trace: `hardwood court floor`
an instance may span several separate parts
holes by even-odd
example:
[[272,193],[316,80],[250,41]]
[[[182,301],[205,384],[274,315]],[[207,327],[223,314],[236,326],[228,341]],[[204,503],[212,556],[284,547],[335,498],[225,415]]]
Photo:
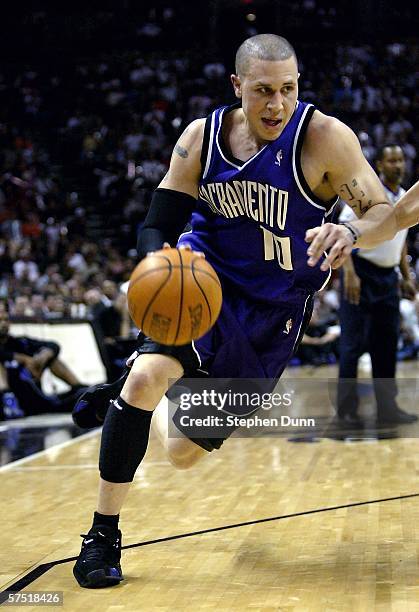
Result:
[[[85,438],[0,470],[2,497],[2,536],[0,578],[2,590],[26,577],[35,578],[23,591],[64,591],[64,610],[189,611],[212,609],[224,610],[369,611],[374,610],[419,611],[419,466],[418,439],[410,438],[348,442],[325,439],[312,443],[292,443],[285,438],[233,439],[189,471],[177,471],[166,462],[157,440],[151,440],[147,457],[135,480],[122,515],[123,545],[134,545],[123,553],[123,568],[126,579],[118,588],[92,591],[78,588],[70,572],[74,561],[55,563],[78,554],[81,540],[78,534],[88,529],[96,496],[99,433],[91,433]],[[403,373],[412,376],[417,363],[407,367]],[[306,371],[303,376],[317,376],[315,372]]]

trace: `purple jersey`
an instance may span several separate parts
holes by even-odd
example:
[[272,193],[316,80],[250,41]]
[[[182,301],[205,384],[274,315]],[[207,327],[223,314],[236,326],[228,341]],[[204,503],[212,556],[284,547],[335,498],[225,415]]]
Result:
[[307,229],[323,224],[325,214],[329,214],[336,201],[325,203],[313,194],[303,176],[300,159],[303,141],[309,122],[315,109],[312,105],[297,102],[294,114],[279,137],[265,146],[244,163],[229,154],[222,140],[222,118],[238,105],[218,108],[207,118],[202,155],[203,172],[199,187],[199,198],[191,220],[192,230],[180,237],[179,244],[190,244],[194,250],[203,251],[219,275],[224,290],[238,291],[249,299],[268,304],[276,304],[300,299],[322,288],[331,274],[321,271],[318,264],[314,269],[307,265],[307,243],[303,240]]

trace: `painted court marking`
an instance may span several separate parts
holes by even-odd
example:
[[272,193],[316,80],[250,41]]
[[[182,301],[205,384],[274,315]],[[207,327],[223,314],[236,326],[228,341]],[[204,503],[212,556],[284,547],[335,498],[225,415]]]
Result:
[[[295,513],[259,519],[233,524],[192,532],[174,535],[162,538],[137,543],[121,547],[125,550],[153,544],[157,544],[184,538],[197,536],[247,526],[276,521],[343,509],[350,508],[379,503],[409,499],[419,497],[419,492],[406,495],[352,503],[329,507],[316,509]],[[40,565],[0,593],[0,606],[8,599],[8,592],[18,592],[30,585],[37,579],[57,565],[75,561],[77,557],[69,557]]]

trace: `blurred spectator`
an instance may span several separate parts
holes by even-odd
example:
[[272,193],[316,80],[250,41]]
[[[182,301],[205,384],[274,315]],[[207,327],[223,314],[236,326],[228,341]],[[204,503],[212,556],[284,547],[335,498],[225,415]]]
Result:
[[[106,296],[104,292],[97,288],[94,288],[87,291],[84,298],[88,307],[88,316],[91,321],[101,349],[101,356],[107,372],[107,376],[108,380],[114,380],[114,369],[112,365],[113,360],[112,347],[116,342],[116,338],[120,337],[122,318],[121,314],[115,307],[110,299]],[[107,291],[112,293],[112,286],[108,286]]]
[[33,310],[32,310],[28,296],[22,295],[17,296],[13,304],[13,309],[11,314],[16,318],[31,318],[34,314]]
[[40,321],[47,319],[48,309],[43,296],[40,294],[32,294],[31,300],[29,306],[32,312],[31,316]]
[[114,306],[111,299],[109,299],[98,287],[87,291],[84,297],[87,305],[88,305],[88,314],[99,328],[104,338],[110,337],[111,338],[120,335],[121,318],[120,314]]
[[327,307],[324,299],[320,300],[316,298],[311,319],[297,351],[296,357],[302,365],[312,365],[317,366],[336,363],[338,355],[338,340],[340,336],[340,329],[339,325],[335,324],[336,317],[332,310]]
[[397,356],[399,360],[413,359],[417,358],[419,351],[419,293],[417,293],[414,301],[406,299],[401,299],[400,302],[401,326],[398,347],[398,352]]
[[32,257],[31,251],[29,247],[24,247],[20,252],[18,258],[13,265],[13,269],[16,279],[22,283],[27,282],[34,283],[38,280],[39,276],[39,270],[37,264]]

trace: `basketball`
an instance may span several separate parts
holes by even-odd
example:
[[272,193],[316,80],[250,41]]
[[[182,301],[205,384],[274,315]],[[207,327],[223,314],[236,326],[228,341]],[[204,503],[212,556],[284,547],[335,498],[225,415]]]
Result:
[[155,341],[167,345],[184,345],[203,336],[216,322],[221,308],[222,300],[222,293],[220,281],[213,267],[203,258],[188,250],[171,248],[157,251],[143,259],[135,268],[130,279],[127,296],[129,312],[136,326],[144,333]]

